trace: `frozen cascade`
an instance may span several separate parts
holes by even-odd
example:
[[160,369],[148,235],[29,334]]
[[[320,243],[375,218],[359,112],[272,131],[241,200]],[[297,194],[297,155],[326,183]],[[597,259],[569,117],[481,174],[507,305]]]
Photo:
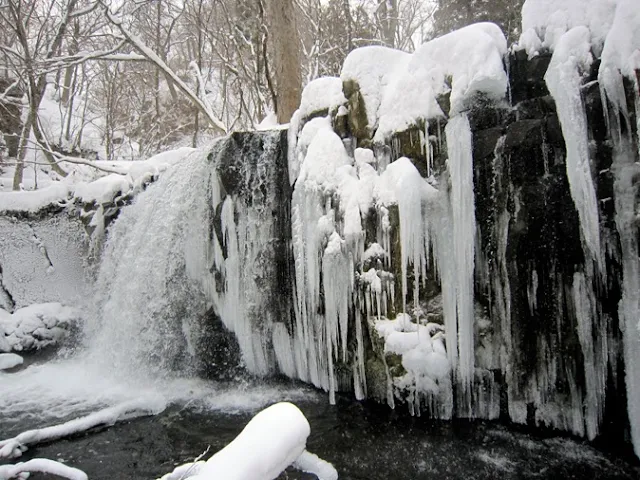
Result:
[[[167,374],[173,370],[190,371],[198,354],[196,346],[203,327],[199,322],[205,312],[211,310],[236,337],[245,367],[254,374],[263,375],[273,372],[277,361],[291,356],[291,346],[281,344],[288,319],[290,293],[286,292],[288,261],[286,241],[279,236],[288,230],[289,209],[281,205],[281,196],[288,196],[288,182],[279,178],[287,171],[276,163],[286,161],[281,142],[282,131],[258,134],[232,136],[214,143],[210,151],[196,152],[137,197],[133,205],[125,209],[111,228],[98,278],[98,299],[96,319],[87,332],[92,358],[130,377]],[[293,374],[290,360],[282,372]],[[131,285],[130,278],[143,279]]]
[[203,269],[196,277],[202,278],[209,302],[226,327],[236,336],[246,368],[254,374],[265,375],[273,372],[278,362],[282,372],[293,376],[295,369],[287,334],[287,326],[289,321],[288,254],[286,233],[289,229],[289,207],[282,204],[282,198],[290,195],[286,166],[286,152],[282,151],[282,132],[265,132],[251,135],[238,134],[223,142],[210,155],[217,160],[209,185],[210,206],[207,217],[213,231],[205,231],[207,240],[206,262],[194,266]]
[[[606,38],[602,55],[602,61],[598,75],[605,113],[614,147],[612,168],[615,178],[614,188],[616,211],[615,220],[621,242],[623,275],[622,298],[617,309],[623,334],[627,407],[632,441],[636,455],[640,457],[640,262],[638,246],[638,185],[633,183],[640,173],[640,11],[635,0],[619,0],[612,27]],[[629,105],[623,80],[626,78],[632,88],[633,104]],[[635,113],[635,126],[631,124],[629,114],[632,108]],[[632,132],[635,127],[635,146]],[[628,133],[623,135],[623,126]]]
[[337,387],[335,376],[333,359],[338,353],[338,346],[340,344],[339,357],[342,362],[347,362],[347,337],[350,305],[352,298],[354,272],[353,265],[349,258],[346,244],[337,233],[333,232],[330,237],[322,258],[322,281],[324,294],[325,312],[325,338],[327,350],[326,352],[328,365],[330,402],[335,404],[335,394]]
[[587,120],[580,89],[582,85],[582,73],[587,72],[592,63],[590,36],[590,31],[585,27],[576,27],[562,36],[553,54],[545,79],[548,88],[556,103],[557,111],[566,145],[567,155],[566,162],[570,191],[579,215],[585,253],[589,255],[596,264],[600,274],[604,274],[605,270],[601,252],[598,204],[591,174],[588,145]]
[[623,332],[628,412],[632,440],[636,455],[640,456],[640,291],[640,253],[638,249],[636,199],[637,190],[632,181],[640,175],[640,166],[632,144],[624,138],[615,146],[613,168],[615,176],[616,222],[622,247],[623,281],[623,293],[618,310]]
[[[339,199],[339,186],[351,176],[352,161],[347,154],[340,138],[327,126],[319,130],[310,144],[293,192],[292,207],[292,236],[295,272],[295,328],[293,340],[294,357],[299,378],[329,391],[332,402],[337,387],[334,375],[334,354],[341,350],[346,359],[346,340],[349,302],[353,279],[353,262],[349,257],[356,252],[347,252],[346,249],[358,243],[359,209],[356,218],[352,214],[349,230],[354,242],[345,242],[336,230],[336,213],[332,202]],[[321,293],[333,300],[333,304],[321,314]],[[344,208],[346,202],[341,202],[339,208]]]
[[409,265],[413,267],[414,280],[413,287],[414,310],[418,311],[419,287],[426,277],[427,265],[427,256],[429,244],[429,228],[423,206],[426,202],[429,193],[435,192],[435,189],[425,182],[411,161],[407,158],[403,157],[390,164],[380,177],[381,182],[388,183],[389,188],[393,191],[392,201],[397,203],[399,211],[402,284],[403,311],[407,312],[406,300],[408,292],[408,282],[407,277]]
[[574,276],[572,292],[577,324],[577,331],[584,358],[585,391],[584,396],[584,420],[587,436],[591,441],[596,437],[604,415],[604,400],[607,376],[608,361],[607,356],[607,335],[598,335],[593,331],[596,320],[603,312],[598,312],[593,289],[587,282],[587,276],[581,272],[576,272]]
[[458,325],[459,366],[458,370],[462,387],[462,398],[459,406],[471,413],[471,386],[474,376],[474,287],[475,243],[476,227],[473,180],[472,135],[467,114],[460,114],[449,120],[445,130],[449,155],[448,165],[451,177],[452,190],[451,197],[455,270],[456,298]]

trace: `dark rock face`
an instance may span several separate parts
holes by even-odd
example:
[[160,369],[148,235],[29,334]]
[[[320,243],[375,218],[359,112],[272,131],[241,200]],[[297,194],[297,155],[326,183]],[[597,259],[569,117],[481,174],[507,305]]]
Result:
[[202,377],[218,380],[232,380],[244,372],[239,345],[235,335],[226,328],[220,318],[213,309],[208,309],[198,323],[200,325],[195,344],[195,365],[196,373]]
[[[589,127],[592,169],[599,207],[601,237],[606,245],[606,280],[586,274],[597,294],[594,300],[596,315],[592,332],[592,347],[582,346],[579,337],[579,313],[574,309],[572,294],[576,276],[591,271],[593,267],[583,251],[579,220],[570,192],[565,165],[565,147],[553,100],[545,89],[544,76],[550,57],[545,54],[528,62],[522,52],[510,57],[511,90],[514,105],[502,124],[496,127],[474,131],[474,154],[476,213],[480,243],[476,248],[485,252],[489,283],[475,287],[486,292],[494,330],[506,348],[504,357],[500,359],[502,388],[509,400],[526,406],[526,422],[532,425],[546,425],[577,432],[567,421],[554,422],[547,412],[549,408],[581,411],[582,399],[589,388],[585,374],[585,355],[596,355],[596,363],[607,379],[604,389],[605,404],[601,433],[622,439],[627,426],[624,376],[619,374],[623,366],[618,310],[621,293],[620,245],[614,219],[612,156],[598,84],[588,84],[582,91]],[[509,418],[503,401],[501,417]],[[597,69],[587,81],[597,79]]]
[[[232,195],[249,211],[258,213],[261,218],[273,223],[274,238],[262,239],[261,249],[256,260],[253,282],[266,296],[269,314],[286,321],[290,317],[293,282],[291,273],[292,261],[290,250],[291,232],[291,202],[292,189],[289,183],[287,164],[287,132],[283,129],[275,140],[272,132],[262,134],[258,132],[235,132],[222,142],[220,151],[216,155],[216,170],[225,195]],[[218,238],[222,239],[221,232],[216,232]],[[219,228],[218,222],[214,222],[214,228]]]

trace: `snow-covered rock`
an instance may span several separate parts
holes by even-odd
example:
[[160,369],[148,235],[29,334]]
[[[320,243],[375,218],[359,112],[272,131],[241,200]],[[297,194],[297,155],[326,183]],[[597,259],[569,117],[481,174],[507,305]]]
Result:
[[38,349],[58,343],[68,334],[70,329],[76,326],[83,319],[80,310],[57,303],[34,305],[17,310],[12,315],[0,308],[0,331],[4,331],[3,340],[15,351],[26,351]]
[[13,368],[22,364],[23,362],[23,358],[17,354],[9,353],[0,353],[0,370],[7,370]]
[[[477,94],[482,94],[493,100],[503,100],[507,91],[507,78],[503,65],[503,58],[507,51],[507,44],[503,32],[493,23],[480,23],[466,27],[423,44],[410,54],[382,47],[366,47],[352,51],[345,61],[341,76],[347,90],[357,89],[364,102],[369,131],[377,143],[386,141],[391,135],[430,119],[456,114],[464,109],[467,102]],[[450,110],[444,113],[437,100],[437,96],[450,93]],[[346,94],[351,98],[351,90]]]
[[587,27],[591,35],[591,42],[599,55],[606,37],[611,27],[619,0],[525,0],[522,11],[522,34],[518,45],[526,50],[530,58],[537,54],[542,48],[554,51],[562,36],[571,29],[581,26]]

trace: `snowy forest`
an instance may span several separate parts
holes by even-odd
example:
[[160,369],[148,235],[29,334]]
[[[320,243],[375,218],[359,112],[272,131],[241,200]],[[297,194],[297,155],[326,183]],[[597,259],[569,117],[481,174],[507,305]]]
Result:
[[0,0],[0,479],[294,480],[556,478],[636,479],[640,471],[640,3],[631,0]]
[[[429,39],[477,21],[491,20],[504,27],[510,36],[516,35],[519,27],[519,11],[522,2],[457,2],[442,3],[411,0],[380,2],[375,0],[262,2],[256,1],[145,1],[119,2],[3,1],[0,18],[1,34],[0,73],[3,111],[1,129],[4,137],[3,164],[9,158],[18,158],[12,189],[19,190],[23,168],[47,161],[60,176],[67,172],[58,162],[62,156],[106,160],[138,160],[175,146],[197,146],[227,132],[254,128],[264,121],[273,123],[277,111],[279,123],[286,123],[299,104],[301,88],[317,77],[338,75],[347,53],[360,46],[381,45],[410,52]],[[28,102],[28,118],[24,115],[24,100]]]

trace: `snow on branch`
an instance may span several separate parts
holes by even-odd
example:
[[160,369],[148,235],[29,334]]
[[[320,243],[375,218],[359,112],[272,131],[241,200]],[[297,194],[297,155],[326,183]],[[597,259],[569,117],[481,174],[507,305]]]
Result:
[[105,8],[105,13],[110,22],[114,24],[120,31],[130,44],[134,46],[140,53],[159,68],[194,104],[200,110],[213,126],[217,128],[226,134],[228,130],[227,126],[213,113],[210,107],[208,108],[206,102],[201,99],[162,59],[139,38],[127,29],[123,24],[121,19],[112,14],[108,6],[103,4]]
[[79,52],[73,55],[69,55],[61,57],[53,57],[44,61],[42,66],[47,72],[54,72],[61,68],[77,65],[81,64],[90,60],[127,61],[147,61],[147,58],[139,54],[127,53],[117,53],[128,41],[122,40],[116,45],[110,49],[99,51],[85,51]]
[[[54,164],[59,164],[65,162],[80,165],[84,165],[89,166],[104,172],[122,175],[126,175],[130,172],[124,169],[121,169],[107,165],[98,164],[98,163],[84,158],[73,156],[65,155],[55,151],[51,148],[38,142],[34,141],[30,139],[29,142],[33,143],[44,152],[52,156],[55,160]],[[41,165],[51,165],[51,163],[25,162],[26,163]]]
[[50,474],[71,480],[88,480],[88,476],[81,470],[67,466],[59,462],[53,460],[41,458],[36,458],[26,462],[22,462],[14,465],[4,465],[0,466],[0,480],[23,479],[27,479],[30,473],[37,472]]
[[118,422],[142,416],[155,415],[163,411],[166,405],[163,399],[158,397],[137,399],[127,402],[57,425],[26,431],[13,438],[0,441],[0,459],[7,458],[16,458],[21,456],[23,452],[27,450],[28,446],[59,439],[77,433],[86,431],[99,426],[111,426]]

